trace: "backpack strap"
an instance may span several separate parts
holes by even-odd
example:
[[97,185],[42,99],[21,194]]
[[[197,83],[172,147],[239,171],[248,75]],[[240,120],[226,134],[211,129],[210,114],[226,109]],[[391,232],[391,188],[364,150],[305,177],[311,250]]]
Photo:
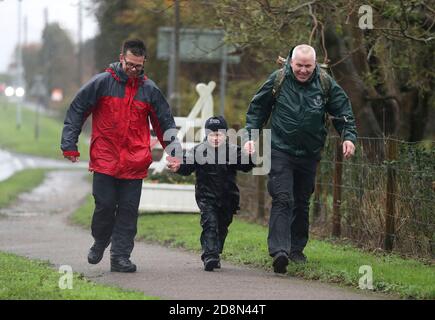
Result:
[[276,99],[279,94],[283,82],[285,77],[285,69],[284,67],[280,69],[279,70],[274,81],[272,92],[273,97]]
[[[319,76],[320,80],[320,83],[323,95],[325,101],[325,105],[328,103],[330,95],[331,83],[331,79],[328,73],[325,69],[325,67],[320,65],[320,69],[319,67],[320,72]],[[326,112],[325,111],[325,115],[324,119],[325,123],[325,127],[329,130],[330,122],[333,120],[330,115]]]
[[327,71],[322,68],[320,68],[320,73],[319,75],[321,88],[324,96],[325,102],[325,104],[328,103],[330,93],[331,85],[331,81],[330,77],[327,72]]
[[[329,98],[329,93],[331,86],[331,82],[330,77],[327,72],[327,71],[322,68],[320,68],[320,82],[322,90],[326,103],[328,102]],[[273,86],[272,93],[275,99],[278,96],[282,86],[285,76],[285,69],[284,67],[280,69],[279,70],[273,84]]]

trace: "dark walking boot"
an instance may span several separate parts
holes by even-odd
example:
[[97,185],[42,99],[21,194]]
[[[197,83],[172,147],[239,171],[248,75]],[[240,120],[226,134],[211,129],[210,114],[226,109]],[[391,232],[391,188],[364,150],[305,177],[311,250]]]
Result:
[[102,245],[97,243],[98,242],[94,242],[93,246],[90,249],[88,255],[88,263],[93,264],[98,264],[102,259],[106,248],[110,242],[106,245]]
[[212,271],[216,268],[220,268],[220,262],[219,258],[213,257],[209,257],[211,258],[206,258],[204,261],[204,270],[207,271]]
[[293,251],[295,252],[291,252],[289,257],[292,262],[298,264],[305,264],[307,261],[307,259],[305,255],[300,251]]
[[288,258],[286,253],[284,252],[280,252],[276,254],[273,259],[273,264],[274,272],[277,273],[283,274],[287,272]]
[[136,272],[136,265],[131,262],[128,258],[124,257],[121,257],[117,258],[111,258],[111,272],[128,272],[126,273]]

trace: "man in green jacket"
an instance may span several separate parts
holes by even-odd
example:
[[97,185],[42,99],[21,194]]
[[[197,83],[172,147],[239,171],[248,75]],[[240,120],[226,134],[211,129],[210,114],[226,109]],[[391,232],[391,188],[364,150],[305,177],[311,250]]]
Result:
[[[269,223],[268,245],[269,253],[273,258],[273,267],[275,273],[285,273],[289,260],[298,263],[306,263],[306,256],[302,253],[308,241],[309,221],[309,199],[314,190],[316,169],[327,134],[325,123],[325,113],[329,113],[335,128],[341,136],[344,157],[348,160],[354,153],[357,134],[350,100],[342,88],[316,64],[316,54],[313,47],[306,45],[298,45],[291,52],[283,69],[273,72],[252,99],[246,117],[246,129],[250,136],[252,129],[262,129],[271,116],[271,167],[268,183],[268,190],[272,198],[272,205]],[[251,155],[255,150],[254,143],[250,137],[243,147]]]

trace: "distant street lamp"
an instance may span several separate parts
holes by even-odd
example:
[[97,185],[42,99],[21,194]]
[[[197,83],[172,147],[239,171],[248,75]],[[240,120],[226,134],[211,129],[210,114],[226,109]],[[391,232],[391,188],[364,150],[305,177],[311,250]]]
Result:
[[10,86],[6,87],[6,88],[4,92],[7,97],[12,97],[15,93],[15,89],[13,87]]
[[21,98],[25,95],[25,91],[24,88],[20,87],[18,87],[17,89],[16,87],[15,94],[16,96],[20,98]]

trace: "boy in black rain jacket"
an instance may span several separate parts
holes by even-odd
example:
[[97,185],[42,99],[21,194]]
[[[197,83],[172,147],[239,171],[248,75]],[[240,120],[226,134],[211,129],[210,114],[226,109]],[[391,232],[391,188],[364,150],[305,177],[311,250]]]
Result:
[[225,240],[228,233],[228,228],[232,221],[233,216],[239,208],[239,190],[236,183],[237,170],[248,172],[255,166],[247,154],[245,159],[246,164],[242,164],[242,152],[239,146],[228,143],[226,134],[227,126],[225,119],[221,116],[209,118],[205,123],[206,135],[205,140],[186,153],[181,164],[176,162],[169,162],[168,167],[171,171],[186,176],[196,172],[195,197],[201,212],[201,221],[202,231],[200,239],[202,250],[201,258],[204,263],[204,269],[209,272],[216,268],[220,268],[220,255],[223,250]]

